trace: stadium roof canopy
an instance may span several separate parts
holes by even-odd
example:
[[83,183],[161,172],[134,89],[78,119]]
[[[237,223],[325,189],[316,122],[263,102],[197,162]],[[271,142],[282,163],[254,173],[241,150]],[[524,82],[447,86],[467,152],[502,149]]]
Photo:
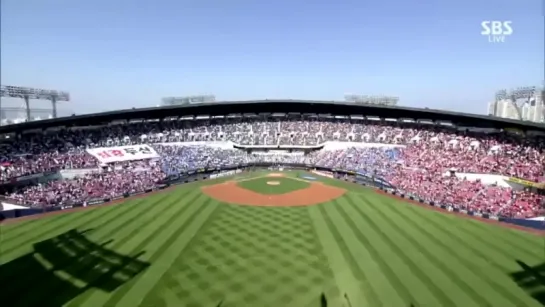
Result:
[[116,120],[147,119],[159,119],[176,116],[201,115],[215,116],[242,113],[287,113],[294,112],[339,115],[351,115],[374,116],[382,118],[391,118],[438,121],[446,121],[459,126],[482,128],[512,129],[545,131],[545,124],[506,119],[489,116],[462,113],[432,109],[425,109],[405,107],[358,104],[346,102],[295,100],[260,100],[258,101],[234,101],[142,108],[134,108],[108,112],[80,115],[20,123],[0,127],[0,133],[5,133],[36,129],[42,129],[54,127],[87,126],[106,124]]

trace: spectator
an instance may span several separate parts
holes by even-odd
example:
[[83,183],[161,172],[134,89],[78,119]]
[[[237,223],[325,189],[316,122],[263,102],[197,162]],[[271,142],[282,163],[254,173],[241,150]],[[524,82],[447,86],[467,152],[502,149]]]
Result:
[[[463,178],[449,177],[442,175],[454,168],[459,173],[493,174],[520,178],[536,182],[545,182],[545,156],[543,139],[532,137],[516,137],[503,133],[488,133],[456,130],[452,128],[410,123],[379,123],[374,121],[312,118],[308,119],[245,118],[135,123],[105,126],[91,129],[49,131],[44,134],[23,134],[0,145],[0,180],[8,181],[16,177],[63,169],[99,168],[100,162],[85,152],[89,148],[142,144],[152,144],[161,157],[158,161],[133,161],[110,165],[109,171],[90,174],[71,180],[57,181],[25,188],[9,196],[17,202],[24,202],[36,205],[54,205],[84,202],[96,197],[110,197],[115,194],[153,187],[157,181],[166,176],[203,168],[211,168],[248,163],[265,162],[278,164],[291,163],[309,164],[350,170],[382,177],[407,193],[462,209],[482,213],[527,217],[537,215],[543,197],[524,191],[513,191],[509,188],[486,185],[478,181],[468,181]],[[368,147],[350,146],[341,150],[319,150],[308,155],[288,154],[260,155],[213,145],[195,145],[195,142],[230,142],[242,145],[286,145],[317,146],[327,141],[395,145],[399,147],[385,149],[372,145]]]

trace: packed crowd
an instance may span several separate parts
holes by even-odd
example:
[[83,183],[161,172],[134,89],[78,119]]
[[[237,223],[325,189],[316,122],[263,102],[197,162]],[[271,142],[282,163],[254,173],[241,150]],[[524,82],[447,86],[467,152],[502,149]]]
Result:
[[[100,164],[97,159],[86,153],[85,148],[108,147],[151,143],[162,159],[137,164],[133,163],[71,180],[57,181],[42,185],[29,187],[10,196],[14,199],[34,204],[54,204],[87,200],[100,195],[110,196],[124,190],[139,190],[153,186],[154,182],[166,176],[194,169],[219,167],[227,165],[260,162],[313,164],[327,167],[353,170],[385,178],[398,188],[422,198],[477,212],[515,216],[532,216],[537,214],[542,198],[537,195],[453,177],[445,178],[443,174],[450,169],[459,173],[483,173],[517,177],[536,182],[545,182],[545,147],[543,139],[522,137],[503,133],[487,133],[412,123],[400,124],[332,119],[281,120],[245,119],[219,119],[221,120],[172,121],[115,125],[82,130],[62,130],[45,134],[25,134],[0,144],[0,180],[7,181],[20,176],[62,169],[97,169]],[[341,150],[317,150],[308,155],[255,155],[239,150],[205,146],[175,146],[180,142],[195,142],[200,141],[229,141],[241,145],[293,145],[316,146],[328,141],[379,143],[405,146],[389,149],[352,147]]]
[[224,149],[215,147],[203,146],[186,146],[164,145],[154,145],[156,152],[161,155],[161,167],[164,172],[169,175],[183,173],[192,170],[222,167],[222,166],[237,165],[250,162],[250,156],[241,150],[233,149]]
[[0,149],[0,179],[6,180],[10,178],[33,173],[66,168],[83,168],[97,166],[97,161],[85,153],[85,148],[106,147],[147,143],[162,143],[204,141],[229,141],[242,145],[293,145],[316,146],[327,141],[345,141],[392,144],[408,144],[406,154],[429,169],[444,168],[455,168],[461,172],[492,173],[518,177],[536,181],[545,181],[543,164],[545,160],[543,139],[525,139],[504,134],[488,134],[480,132],[457,131],[452,128],[405,123],[402,127],[397,124],[339,120],[259,120],[217,119],[219,120],[171,121],[107,126],[94,129],[76,130],[63,130],[46,134],[26,134],[1,144]]
[[401,150],[397,148],[390,149],[378,148],[364,148],[348,147],[350,148],[327,151],[318,151],[310,155],[311,161],[309,161],[311,164],[328,168],[334,168],[357,171],[362,174],[366,174],[372,176],[386,177],[388,175],[399,160],[401,154]]
[[59,180],[26,187],[10,194],[6,197],[17,203],[35,206],[70,206],[76,204],[85,204],[91,202],[96,199],[112,198],[121,196],[125,193],[134,193],[143,192],[147,189],[152,189],[156,187],[156,183],[165,178],[164,174],[159,167],[155,167],[150,164],[143,168],[140,163],[138,166],[120,167],[116,167],[108,171],[94,172],[90,172],[82,176],[67,180]]

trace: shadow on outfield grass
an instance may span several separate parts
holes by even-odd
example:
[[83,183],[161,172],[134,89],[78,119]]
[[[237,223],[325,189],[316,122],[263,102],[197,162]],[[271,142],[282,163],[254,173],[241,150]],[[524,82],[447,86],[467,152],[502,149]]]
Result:
[[98,245],[90,240],[84,235],[92,230],[79,231],[74,229],[53,238],[34,244],[32,252],[11,261],[0,266],[0,284],[2,288],[0,294],[0,305],[9,306],[46,306],[54,307],[63,305],[89,289],[94,288],[107,292],[111,292],[134,277],[147,268],[151,264],[136,259],[145,252],[130,256],[121,255],[104,247],[113,240]]
[[535,300],[539,302],[545,307],[545,263],[540,264],[535,266],[530,266],[520,260],[516,260],[517,264],[521,267],[521,271],[516,272],[511,274],[511,276],[517,284],[531,295]]

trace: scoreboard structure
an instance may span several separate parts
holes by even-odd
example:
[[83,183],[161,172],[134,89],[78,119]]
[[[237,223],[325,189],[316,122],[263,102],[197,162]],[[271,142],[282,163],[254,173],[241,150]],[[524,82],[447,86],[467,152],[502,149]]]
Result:
[[162,106],[185,105],[192,104],[209,103],[217,101],[214,95],[196,95],[198,96],[194,96],[172,97],[168,97],[162,98]]

